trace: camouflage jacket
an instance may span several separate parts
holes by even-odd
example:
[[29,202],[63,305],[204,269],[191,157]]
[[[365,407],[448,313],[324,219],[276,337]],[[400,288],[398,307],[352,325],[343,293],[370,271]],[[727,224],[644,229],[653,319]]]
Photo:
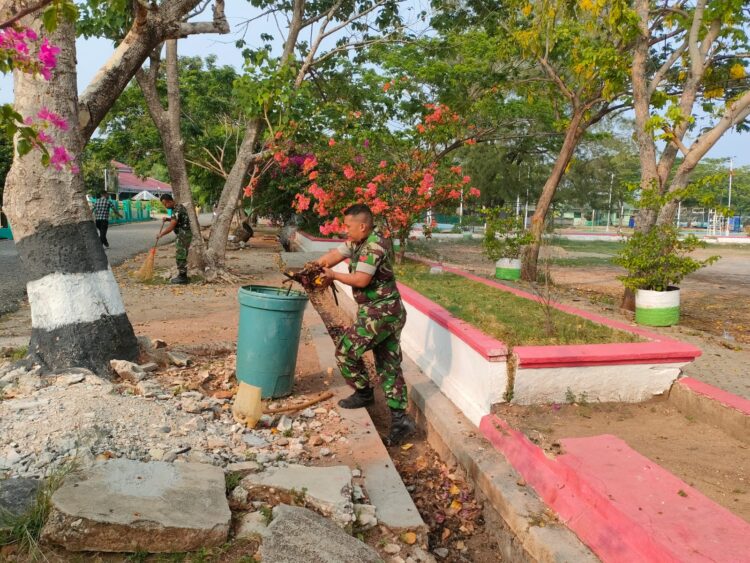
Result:
[[177,235],[191,232],[190,221],[186,208],[181,204],[176,204],[172,211],[171,219],[176,221],[174,232]]
[[365,288],[353,288],[353,295],[356,302],[360,305],[378,307],[401,299],[396,283],[392,265],[393,259],[393,254],[391,241],[382,236],[379,232],[373,231],[361,244],[348,241],[337,248],[343,256],[350,259],[349,273],[362,272],[373,276],[370,282]]

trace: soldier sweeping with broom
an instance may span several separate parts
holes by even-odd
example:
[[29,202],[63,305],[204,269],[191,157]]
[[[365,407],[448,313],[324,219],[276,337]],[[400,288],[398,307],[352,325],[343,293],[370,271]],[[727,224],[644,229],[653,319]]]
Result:
[[175,254],[178,271],[178,276],[171,279],[171,284],[189,284],[189,279],[187,273],[187,261],[189,248],[192,241],[192,233],[188,214],[186,208],[181,204],[176,204],[172,196],[168,194],[161,194],[160,200],[166,208],[172,210],[171,217],[164,218],[164,221],[169,223],[156,237],[157,242],[162,237],[172,232],[176,234],[176,250]]
[[[373,216],[369,206],[357,203],[344,211],[344,223],[347,229],[348,241],[336,249],[330,251],[316,262],[322,266],[329,282],[337,281],[351,286],[358,307],[356,320],[352,326],[346,329],[338,340],[336,358],[342,374],[355,391],[351,396],[340,401],[339,406],[349,409],[365,407],[374,403],[374,390],[362,360],[364,353],[369,350],[373,351],[377,373],[381,381],[391,416],[390,434],[385,440],[388,445],[397,445],[415,431],[415,424],[406,412],[407,402],[407,391],[401,367],[400,335],[406,319],[406,312],[396,285],[392,264],[391,243],[374,229]],[[349,273],[339,273],[329,269],[347,258],[350,258]]]

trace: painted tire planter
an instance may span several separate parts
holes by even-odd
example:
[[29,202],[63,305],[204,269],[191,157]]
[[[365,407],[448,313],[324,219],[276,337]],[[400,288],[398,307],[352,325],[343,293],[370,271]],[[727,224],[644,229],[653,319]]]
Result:
[[473,238],[473,233],[469,231],[464,231],[462,234],[462,238],[465,240],[472,240]]
[[636,306],[635,319],[638,324],[650,326],[670,326],[678,323],[680,314],[680,290],[677,288],[671,288],[667,291],[637,290],[636,295]]
[[497,279],[510,280],[519,280],[521,273],[521,259],[514,259],[500,258],[495,265],[495,276]]

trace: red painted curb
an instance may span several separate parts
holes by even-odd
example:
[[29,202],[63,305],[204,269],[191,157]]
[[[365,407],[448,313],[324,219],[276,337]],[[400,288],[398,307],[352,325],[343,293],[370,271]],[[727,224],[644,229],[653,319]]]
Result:
[[[543,346],[515,346],[513,352],[518,359],[518,367],[530,369],[552,367],[577,367],[603,365],[656,363],[673,363],[690,362],[702,354],[701,350],[694,346],[647,330],[639,327],[581,310],[571,306],[552,302],[551,306],[556,309],[617,330],[628,332],[649,340],[651,342],[577,345]],[[441,266],[443,270],[526,299],[538,302],[542,301],[540,297],[512,287],[466,272],[461,269],[418,258],[417,261],[433,266]]]
[[486,415],[479,424],[481,432],[508,460],[527,482],[560,517],[603,561],[629,563],[633,562],[748,561],[745,539],[750,535],[750,524],[709,499],[658,465],[634,451],[621,439],[608,435],[560,440],[565,453],[554,459],[548,458],[542,449],[532,443],[522,434],[494,415]]
[[408,286],[398,282],[398,288],[404,301],[418,310],[465,342],[489,361],[495,362],[507,360],[508,347],[502,342],[486,334],[472,325],[453,316],[445,309]]
[[741,397],[689,377],[685,377],[678,380],[676,383],[685,387],[696,393],[707,397],[718,402],[727,407],[738,411],[745,415],[750,416],[750,401]]

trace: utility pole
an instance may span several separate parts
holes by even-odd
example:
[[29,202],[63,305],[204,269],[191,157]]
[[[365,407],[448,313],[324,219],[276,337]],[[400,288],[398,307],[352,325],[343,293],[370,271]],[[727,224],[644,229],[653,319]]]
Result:
[[728,196],[728,210],[729,212],[727,216],[726,234],[727,236],[730,234],[731,214],[732,185],[733,169],[733,159],[734,158],[730,157],[729,162],[729,173]]
[[606,228],[606,232],[609,232],[611,217],[611,208],[612,196],[614,176],[614,171],[611,174],[611,179],[609,193],[608,208]]

